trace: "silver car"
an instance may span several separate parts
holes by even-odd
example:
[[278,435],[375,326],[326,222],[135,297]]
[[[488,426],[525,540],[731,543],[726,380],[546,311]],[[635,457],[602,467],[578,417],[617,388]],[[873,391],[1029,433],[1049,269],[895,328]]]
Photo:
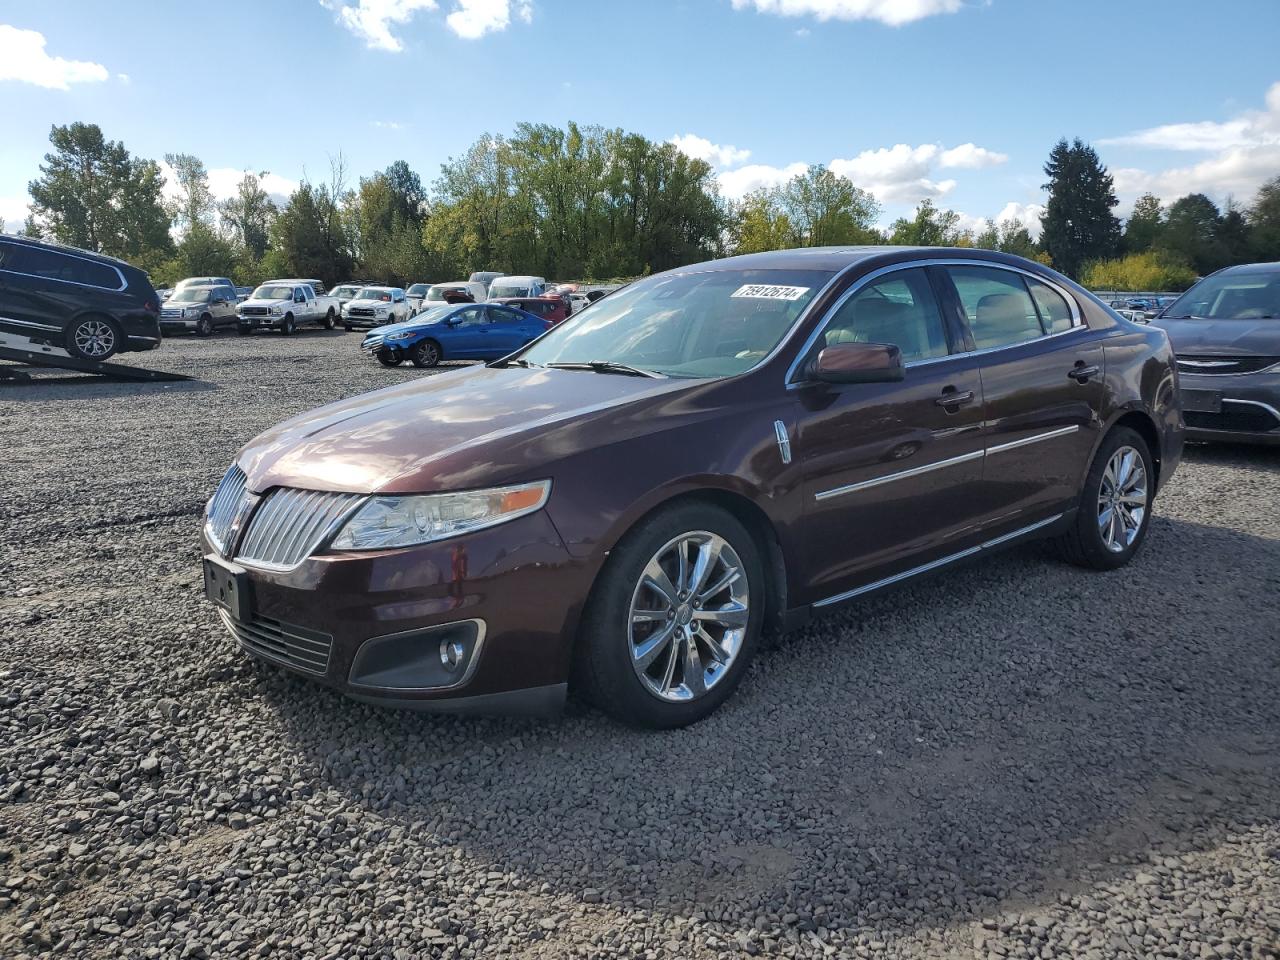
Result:
[[189,284],[175,290],[163,303],[160,312],[160,325],[162,333],[193,332],[202,337],[210,336],[218,327],[234,326],[237,321],[236,309],[238,298],[234,287],[227,285],[205,285]]

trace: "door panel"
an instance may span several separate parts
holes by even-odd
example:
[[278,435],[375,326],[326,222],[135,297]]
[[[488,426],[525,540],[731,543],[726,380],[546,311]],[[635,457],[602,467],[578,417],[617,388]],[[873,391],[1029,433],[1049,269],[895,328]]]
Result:
[[475,359],[485,352],[488,334],[482,306],[466,307],[451,317],[459,322],[450,329],[445,342],[445,351],[448,358]]

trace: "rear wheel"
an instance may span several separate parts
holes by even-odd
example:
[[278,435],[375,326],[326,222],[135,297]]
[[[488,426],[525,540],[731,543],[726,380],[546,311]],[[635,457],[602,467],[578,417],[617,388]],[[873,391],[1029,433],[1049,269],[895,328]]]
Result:
[[694,503],[665,509],[640,522],[612,552],[591,595],[583,622],[579,667],[586,694],[601,709],[626,723],[651,728],[678,728],[705,718],[731,696],[754,655],[763,619],[764,575],[754,539],[736,518],[716,506]]
[[436,366],[440,362],[441,356],[439,345],[434,340],[425,340],[412,351],[411,360],[415,367],[423,368]]
[[211,336],[214,333],[212,319],[208,314],[201,316],[196,325],[195,331],[198,336],[203,337]]
[[73,323],[66,337],[66,349],[72,356],[93,361],[105,361],[119,351],[123,345],[123,337],[120,330],[112,320],[103,316],[92,315],[81,318]]
[[1124,426],[1112,430],[1102,442],[1086,477],[1073,526],[1058,539],[1059,552],[1072,564],[1099,570],[1111,570],[1127,564],[1142,545],[1149,527],[1152,501],[1155,491],[1151,456],[1145,440],[1136,432]]

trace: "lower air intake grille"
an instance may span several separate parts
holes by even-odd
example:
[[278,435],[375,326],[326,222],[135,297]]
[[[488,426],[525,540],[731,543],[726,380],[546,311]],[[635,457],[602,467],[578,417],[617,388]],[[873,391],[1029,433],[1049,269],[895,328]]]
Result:
[[358,494],[312,491],[288,488],[275,488],[255,510],[235,558],[250,564],[272,569],[289,569],[296,566],[312,553],[337,525],[363,498]]
[[332,636],[257,615],[250,621],[238,621],[223,613],[224,623],[242,646],[252,653],[308,673],[323,675],[327,669],[332,640]]
[[1224,405],[1221,414],[1186,411],[1184,417],[1187,426],[1191,428],[1240,432],[1265,432],[1280,427],[1280,422],[1264,409],[1242,405]]

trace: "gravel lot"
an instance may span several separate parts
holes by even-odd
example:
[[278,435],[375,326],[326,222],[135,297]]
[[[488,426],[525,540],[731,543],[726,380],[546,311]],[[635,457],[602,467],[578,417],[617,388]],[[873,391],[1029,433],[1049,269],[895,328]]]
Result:
[[200,383],[133,385],[42,373],[34,385],[0,389],[0,957],[703,957],[745,954],[811,957],[1280,957],[1280,451],[1194,447],[1165,494],[1141,559],[1119,574],[1086,574],[1029,546],[836,613],[764,653],[729,706],[700,726],[675,733],[635,733],[577,706],[561,721],[437,718],[360,705],[240,655],[201,596],[197,534],[202,506],[237,448],[263,428],[310,406],[427,373],[383,369],[357,354],[357,334],[310,332],[298,337],[173,339],[154,355],[126,360],[198,374]]

